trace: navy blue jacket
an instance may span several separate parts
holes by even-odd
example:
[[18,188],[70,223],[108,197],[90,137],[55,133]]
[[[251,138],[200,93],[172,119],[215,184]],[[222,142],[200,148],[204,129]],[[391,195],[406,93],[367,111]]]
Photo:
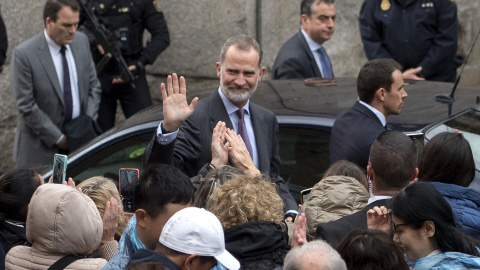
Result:
[[480,240],[480,191],[474,189],[451,184],[436,182],[430,182],[445,198],[449,203],[452,208],[457,224],[463,231],[479,240]]
[[354,106],[341,114],[335,121],[332,129],[329,146],[329,155],[331,164],[339,160],[347,160],[356,164],[361,168],[366,169],[369,157],[370,149],[371,146],[376,139],[385,129],[378,117],[369,109],[357,101]]
[[[415,68],[419,66],[423,68],[421,72],[427,80],[442,81],[455,81],[456,69],[462,62],[456,57],[458,38],[458,28],[457,7],[454,1],[448,0],[367,0],[363,3],[360,13],[360,30],[365,52],[368,59],[385,58],[393,58],[402,65],[404,69]],[[382,9],[382,1],[390,2],[390,6],[384,4]]]

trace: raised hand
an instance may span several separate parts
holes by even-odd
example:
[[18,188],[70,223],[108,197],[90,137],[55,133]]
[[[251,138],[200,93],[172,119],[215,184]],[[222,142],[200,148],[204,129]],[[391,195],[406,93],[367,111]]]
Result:
[[241,136],[237,134],[231,129],[227,129],[225,133],[225,137],[228,143],[228,153],[231,158],[233,163],[235,167],[243,171],[247,174],[253,176],[261,174],[259,170],[256,168],[254,163]]
[[306,217],[304,213],[300,213],[295,220],[295,226],[293,232],[293,237],[291,243],[291,247],[294,248],[298,246],[300,246],[307,243],[306,230],[307,230],[306,225]]
[[212,139],[211,149],[212,153],[212,159],[211,164],[217,167],[227,164],[228,160],[228,143],[225,144],[225,138],[226,126],[225,122],[219,121],[213,130]]
[[380,206],[380,207],[375,206],[374,208],[367,211],[367,223],[368,229],[374,229],[382,231],[389,235],[390,235],[391,231],[392,231],[392,227],[390,219],[391,211],[384,206]]
[[163,129],[168,132],[173,132],[177,130],[180,126],[193,112],[198,100],[198,97],[195,97],[189,105],[186,99],[186,84],[185,80],[183,76],[180,77],[180,85],[176,72],[167,77],[167,89],[164,83],[161,84],[161,88],[163,103],[163,115],[164,113]]
[[108,242],[114,241],[115,232],[118,226],[118,223],[121,217],[120,212],[121,214],[121,206],[119,206],[117,200],[112,198],[106,203],[104,215],[102,220],[103,222],[103,233],[101,241],[101,245],[105,244]]

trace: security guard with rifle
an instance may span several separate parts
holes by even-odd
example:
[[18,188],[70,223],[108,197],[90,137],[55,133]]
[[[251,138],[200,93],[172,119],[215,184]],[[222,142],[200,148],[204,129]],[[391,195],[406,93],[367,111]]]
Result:
[[[150,93],[145,74],[145,66],[153,63],[158,55],[167,48],[170,42],[168,29],[158,0],[78,0],[82,8],[80,30],[86,32],[92,46],[93,56],[97,66],[97,71],[102,87],[102,96],[97,121],[104,132],[114,126],[117,104],[117,100],[120,101],[125,117],[128,118],[137,112],[152,105]],[[151,33],[151,39],[143,48],[143,35],[145,28]]]

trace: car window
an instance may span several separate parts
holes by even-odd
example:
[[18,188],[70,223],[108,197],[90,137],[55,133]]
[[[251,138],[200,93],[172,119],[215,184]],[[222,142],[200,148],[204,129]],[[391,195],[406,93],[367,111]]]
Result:
[[[329,132],[310,128],[288,127],[280,127],[280,136],[279,140],[280,148],[280,154],[282,162],[281,175],[287,183],[294,198],[300,203],[300,191],[306,188],[310,188],[320,180],[329,165],[328,145],[330,136]],[[114,143],[92,152],[71,164],[67,172],[68,177],[73,177],[77,184],[82,181],[94,176],[103,176],[112,179],[118,187],[118,173],[120,168],[137,168],[142,170],[142,156],[148,143],[150,142],[153,131],[145,131],[145,133],[130,137]]]
[[474,110],[470,110],[431,129],[426,132],[425,137],[428,140],[438,134],[442,132],[453,132],[457,130],[463,133],[464,138],[468,140],[472,149],[473,154],[477,170],[480,168],[480,112]]
[[308,128],[290,127],[280,127],[280,136],[279,140],[280,148],[280,154],[282,162],[282,166],[280,174],[285,181],[296,201],[300,203],[300,191],[304,189],[312,187],[322,178],[324,173],[329,168],[329,146],[330,132]]
[[153,131],[149,131],[142,134],[127,138],[110,145],[93,153],[89,153],[89,156],[83,158],[74,164],[72,170],[68,172],[69,176],[74,178],[77,183],[94,176],[103,176],[112,179],[118,187],[119,168],[135,168],[142,169],[142,156],[146,147],[151,140]]

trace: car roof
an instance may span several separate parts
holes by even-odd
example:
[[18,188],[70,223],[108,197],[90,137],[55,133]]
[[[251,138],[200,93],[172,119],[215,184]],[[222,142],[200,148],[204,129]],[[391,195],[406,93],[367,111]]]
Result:
[[[342,112],[352,106],[356,101],[358,96],[356,90],[356,78],[336,78],[332,85],[312,86],[305,84],[303,80],[276,80],[260,82],[256,91],[252,96],[251,101],[274,112],[278,116],[287,116],[292,117],[299,116],[329,118],[334,119]],[[419,130],[429,124],[448,117],[448,109],[447,105],[436,102],[435,95],[450,93],[453,83],[425,81],[406,81],[404,88],[408,95],[400,115],[392,115],[387,118],[388,128],[406,131],[412,131]],[[102,134],[100,139],[108,136],[113,133],[134,127],[144,123],[157,122],[163,119],[162,104],[145,109],[130,118],[120,123],[106,133]],[[476,97],[480,92],[478,87],[464,86],[458,86],[455,97],[455,102],[452,108],[452,115],[469,107],[474,106]],[[188,102],[196,96],[201,99],[210,95],[216,89],[189,89],[187,93]]]

